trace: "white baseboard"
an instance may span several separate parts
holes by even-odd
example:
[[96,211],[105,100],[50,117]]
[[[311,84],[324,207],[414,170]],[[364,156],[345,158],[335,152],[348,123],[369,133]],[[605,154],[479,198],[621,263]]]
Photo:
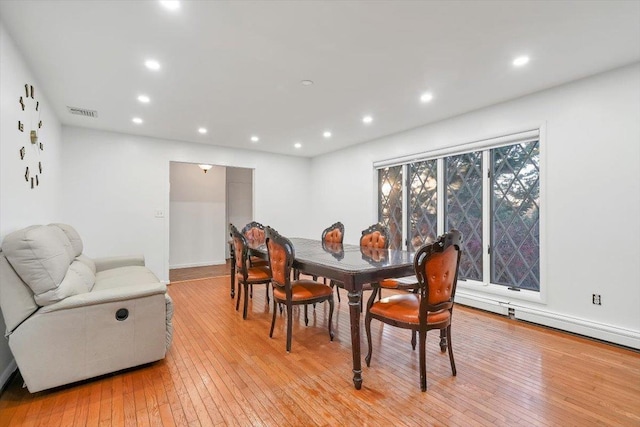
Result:
[[208,262],[198,263],[174,264],[169,266],[170,269],[177,269],[195,267],[199,267],[215,265],[222,265],[226,264],[226,260],[213,260]]
[[619,327],[595,322],[562,314],[554,313],[540,308],[524,306],[511,302],[504,302],[460,291],[456,296],[456,302],[461,304],[504,315],[510,314],[518,319],[601,340],[640,350],[640,332]]
[[12,359],[10,363],[8,365],[0,375],[0,390],[3,390],[11,376],[17,369],[17,365],[15,359]]

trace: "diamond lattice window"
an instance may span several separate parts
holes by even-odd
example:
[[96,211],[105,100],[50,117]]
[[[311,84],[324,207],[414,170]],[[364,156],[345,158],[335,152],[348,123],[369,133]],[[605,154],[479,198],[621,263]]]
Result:
[[446,199],[445,212],[445,230],[457,229],[461,231],[464,237],[464,249],[460,264],[459,273],[460,278],[482,281],[483,277],[483,264],[482,217],[483,207],[482,203],[483,193],[482,152],[473,152],[445,158]]
[[408,164],[408,172],[409,176],[408,187],[408,201],[409,205],[408,216],[408,227],[409,249],[416,249],[426,243],[434,241],[437,235],[437,159]]
[[539,141],[534,141],[499,148],[491,150],[492,166],[491,199],[492,212],[491,233],[491,282],[512,287],[538,291],[540,287],[539,228]]
[[398,249],[402,248],[402,238],[403,234],[402,225],[402,166],[386,167],[378,170],[378,181],[379,207],[378,215],[379,221],[388,228],[390,235],[390,247],[394,249]]

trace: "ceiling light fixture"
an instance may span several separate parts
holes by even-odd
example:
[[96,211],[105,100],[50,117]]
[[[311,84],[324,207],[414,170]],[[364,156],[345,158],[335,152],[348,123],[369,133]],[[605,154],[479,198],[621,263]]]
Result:
[[372,123],[373,119],[372,116],[366,115],[368,116],[364,116],[362,120],[363,122],[363,123],[367,124]]
[[144,103],[148,103],[150,102],[150,98],[147,96],[145,95],[141,95],[137,98],[139,102]]
[[176,0],[160,0],[160,4],[167,9],[173,11],[178,10],[180,7],[180,2]]
[[296,149],[300,149],[302,146],[303,145],[299,142],[296,142],[294,145],[294,146]]
[[207,133],[207,129],[203,127],[200,127],[198,130],[199,133],[201,134],[205,134]]
[[208,173],[206,172],[211,169],[213,166],[209,164],[198,164],[198,166],[202,169],[204,173]]
[[421,95],[420,100],[423,103],[427,103],[434,99],[432,93],[428,92],[426,92]]
[[132,122],[136,124],[142,124],[143,122],[143,120],[142,119],[138,117],[134,117],[133,119],[132,117]]
[[260,141],[259,140],[259,137],[254,135],[255,136],[251,136],[250,140],[255,143],[256,142]]
[[531,59],[527,56],[519,56],[513,60],[513,65],[517,67],[520,67],[526,65],[530,60]]
[[160,69],[160,65],[158,61],[151,59],[145,61],[145,66],[149,69],[155,71],[159,70]]
[[314,84],[315,83],[311,80],[302,80],[301,83],[303,86],[309,86]]
[[329,131],[325,131],[323,134],[324,138],[330,138],[332,135],[333,134]]

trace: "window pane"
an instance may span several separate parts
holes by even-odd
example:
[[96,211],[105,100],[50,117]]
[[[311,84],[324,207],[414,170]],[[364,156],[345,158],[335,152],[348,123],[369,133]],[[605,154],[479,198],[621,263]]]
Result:
[[409,165],[408,199],[409,207],[408,215],[409,233],[409,250],[419,248],[422,244],[434,241],[437,236],[437,163],[435,159],[422,162],[413,163]]
[[539,273],[539,142],[534,141],[491,150],[492,166],[492,180],[491,265],[491,282],[514,287],[539,291],[540,286]]
[[483,183],[482,164],[482,152],[474,152],[445,158],[446,199],[445,214],[445,230],[457,229],[463,233],[464,248],[459,269],[459,277],[464,279],[483,280],[482,217],[482,187]]
[[388,227],[390,234],[390,248],[398,249],[402,247],[402,166],[395,166],[378,170],[378,196],[379,200],[378,207],[378,221]]

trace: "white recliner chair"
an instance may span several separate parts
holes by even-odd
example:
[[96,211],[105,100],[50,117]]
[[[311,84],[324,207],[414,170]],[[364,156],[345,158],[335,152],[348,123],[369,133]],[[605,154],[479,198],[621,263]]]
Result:
[[0,305],[6,326],[6,335],[11,350],[29,391],[35,392],[163,359],[171,342],[173,305],[162,282],[145,266],[143,256],[91,259],[84,255],[82,241],[75,229],[66,224],[33,225],[5,236],[0,253]]

